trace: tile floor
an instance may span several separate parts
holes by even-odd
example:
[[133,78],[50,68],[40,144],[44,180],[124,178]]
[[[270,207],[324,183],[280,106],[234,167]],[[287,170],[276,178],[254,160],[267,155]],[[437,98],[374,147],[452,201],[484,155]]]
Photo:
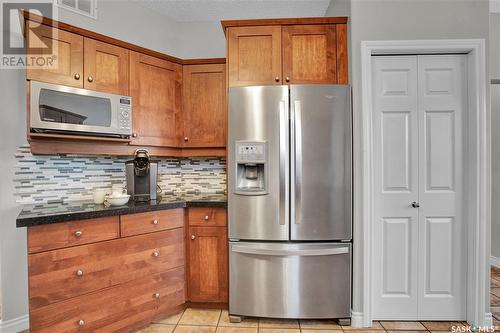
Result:
[[[382,333],[386,332],[393,333],[420,333],[431,332],[442,333],[446,331],[451,331],[452,326],[468,325],[461,322],[428,322],[406,321],[401,322],[391,321],[374,322],[373,326],[368,329],[358,329],[347,326],[339,326],[336,321],[324,320],[299,320],[253,319],[246,319],[237,324],[230,323],[227,310],[201,309],[188,308],[184,311],[152,324],[136,333]],[[491,308],[495,330],[500,330],[500,269],[491,268]],[[30,332],[28,330],[21,333]]]
[[403,332],[407,333],[418,332],[424,333],[426,332],[451,331],[451,326],[462,326],[466,324],[460,322],[400,322],[390,321],[374,322],[374,325],[369,329],[356,329],[349,326],[342,326],[338,325],[337,321],[329,320],[289,320],[267,319],[245,319],[240,323],[230,323],[227,310],[213,310],[188,308],[184,311],[163,320],[155,322],[148,327],[138,331],[135,333],[255,333],[368,333]]

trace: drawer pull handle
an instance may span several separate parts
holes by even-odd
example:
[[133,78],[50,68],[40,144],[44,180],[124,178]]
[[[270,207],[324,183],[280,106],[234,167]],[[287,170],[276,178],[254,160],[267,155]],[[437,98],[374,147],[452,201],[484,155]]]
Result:
[[194,240],[195,240],[196,236],[195,238],[195,235],[191,235],[191,239]]
[[152,296],[154,296],[154,298],[159,299],[160,297],[160,293],[156,293]]
[[76,236],[74,237],[81,237],[82,235],[82,231],[76,231],[74,235]]
[[209,216],[207,214],[204,218],[205,221],[208,221],[209,220]]
[[84,326],[85,322],[83,319],[81,319],[78,321],[78,325],[80,326]]
[[79,277],[83,276],[83,270],[79,269],[76,271],[76,275]]
[[158,250],[156,250],[153,252],[153,256],[155,257],[159,257],[160,253]]
[[158,220],[156,219],[151,222],[155,225],[159,224],[158,223]]

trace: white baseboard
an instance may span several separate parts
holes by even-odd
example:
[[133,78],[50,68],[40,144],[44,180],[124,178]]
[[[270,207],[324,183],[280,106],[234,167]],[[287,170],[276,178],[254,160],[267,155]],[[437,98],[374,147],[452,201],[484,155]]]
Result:
[[5,321],[6,320],[0,320],[0,333],[15,333],[23,331],[28,329],[29,327],[29,317],[28,315],[24,315],[22,316]]
[[493,266],[497,268],[500,268],[500,258],[492,256],[490,258],[490,262],[491,266]]
[[351,310],[351,325],[352,327],[361,328],[365,327],[364,322],[364,317],[362,312],[358,312],[354,311]]

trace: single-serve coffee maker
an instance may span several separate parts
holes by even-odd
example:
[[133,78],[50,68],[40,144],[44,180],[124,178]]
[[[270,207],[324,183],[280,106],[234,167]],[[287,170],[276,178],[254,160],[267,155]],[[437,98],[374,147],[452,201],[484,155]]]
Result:
[[235,158],[236,170],[235,174],[236,178],[235,183],[236,186],[235,193],[246,195],[261,195],[267,193],[267,142],[249,141],[237,141]]
[[149,152],[144,149],[137,149],[134,155],[134,159],[126,162],[127,193],[131,195],[132,200],[137,201],[148,201],[157,199],[157,188],[158,162],[150,159]]

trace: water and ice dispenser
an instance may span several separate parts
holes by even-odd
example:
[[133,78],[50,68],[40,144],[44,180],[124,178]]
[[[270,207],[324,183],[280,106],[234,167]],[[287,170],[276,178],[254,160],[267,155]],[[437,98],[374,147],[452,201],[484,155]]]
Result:
[[236,161],[235,184],[236,188],[234,193],[246,195],[257,195],[266,194],[268,190],[267,185],[267,169],[268,165],[267,160],[267,142],[236,141],[236,146],[235,163]]

